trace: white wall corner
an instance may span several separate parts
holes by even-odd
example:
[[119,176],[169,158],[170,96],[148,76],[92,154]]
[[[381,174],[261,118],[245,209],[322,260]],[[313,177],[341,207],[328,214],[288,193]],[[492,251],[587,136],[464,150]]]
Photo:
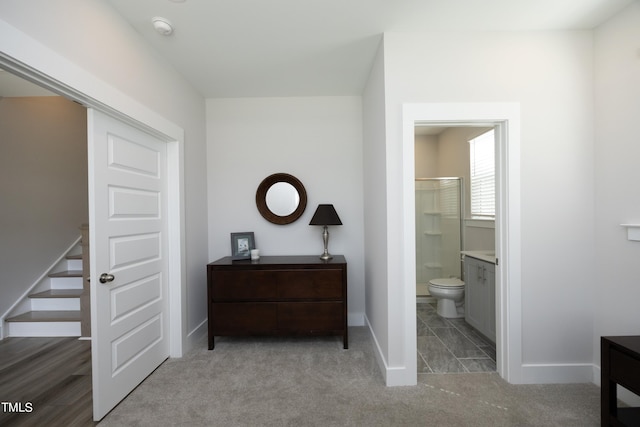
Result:
[[594,364],[593,367],[593,383],[598,386],[601,386],[601,367]]
[[377,338],[369,321],[365,313],[365,323],[368,330],[373,341],[374,349],[374,354],[376,358],[377,363],[386,383],[388,376],[387,367],[387,363]]
[[206,319],[197,326],[192,331],[187,334],[186,341],[186,347],[180,357],[188,352],[193,349],[201,347],[200,345],[207,335],[208,331],[208,320]]
[[386,386],[408,386],[417,384],[417,372],[415,366],[393,367],[389,366],[386,360],[368,319],[365,313],[364,320],[374,343],[374,355],[375,353],[377,363],[384,378]]
[[361,312],[356,312],[358,313],[348,313],[348,326],[366,326],[365,319],[365,313]]

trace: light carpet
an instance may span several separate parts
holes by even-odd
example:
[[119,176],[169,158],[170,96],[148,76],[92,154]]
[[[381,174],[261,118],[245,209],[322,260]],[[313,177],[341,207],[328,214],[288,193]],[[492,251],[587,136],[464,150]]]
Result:
[[472,426],[573,426],[580,427],[600,425],[600,389],[592,384],[550,385],[510,385],[495,374],[420,374],[416,386],[386,387],[375,359],[372,339],[366,327],[350,328],[350,348],[344,351],[340,337],[282,338],[216,338],[216,348],[212,351],[207,350],[207,341],[203,339],[200,346],[182,358],[167,360],[122,402],[99,424],[103,427],[116,426]]

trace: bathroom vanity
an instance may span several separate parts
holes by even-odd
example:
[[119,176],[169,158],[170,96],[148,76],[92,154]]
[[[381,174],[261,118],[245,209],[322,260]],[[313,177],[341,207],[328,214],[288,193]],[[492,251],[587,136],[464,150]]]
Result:
[[496,316],[495,293],[495,254],[487,251],[463,251],[465,291],[465,319],[468,324],[472,326],[490,340],[495,343],[496,339]]
[[235,260],[225,257],[207,265],[208,290],[208,318],[209,350],[214,349],[214,336],[263,335],[342,335],[344,349],[348,349],[347,310],[347,263],[344,256],[335,254],[331,260],[323,261],[317,256],[262,256],[258,261],[244,260]]

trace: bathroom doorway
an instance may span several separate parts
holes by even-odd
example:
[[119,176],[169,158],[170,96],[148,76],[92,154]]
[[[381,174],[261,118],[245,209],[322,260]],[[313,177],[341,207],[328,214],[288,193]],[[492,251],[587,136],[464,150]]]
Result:
[[[473,149],[480,138],[493,138],[493,127],[464,126],[448,127],[415,124],[415,187],[417,342],[417,374],[437,373],[496,372],[495,327],[495,310],[484,310],[485,321],[492,326],[492,333],[474,327],[475,317],[467,319],[470,294],[478,297],[478,292],[469,294],[469,281],[465,280],[464,253],[469,250],[495,251],[494,213],[489,208],[482,217],[472,210],[472,189],[476,197],[488,192],[488,198],[493,195],[495,168],[492,143],[479,157]],[[447,287],[447,296],[443,302],[440,288],[443,284],[462,285],[462,292]],[[478,163],[482,165],[483,186],[479,186],[474,166]],[[438,295],[432,295],[430,283],[439,284],[433,292],[438,291]],[[467,245],[463,238],[466,231],[472,243]],[[489,288],[478,284],[474,289]],[[474,301],[474,315],[479,301]],[[452,311],[444,306],[453,307],[454,302],[456,308]],[[455,174],[460,177],[448,177]]]
[[[496,193],[495,244],[496,266],[495,275],[496,353],[497,371],[507,382],[518,383],[522,381],[522,341],[520,333],[522,320],[520,268],[521,263],[520,242],[520,196],[519,192],[520,172],[520,106],[516,103],[471,103],[467,104],[448,103],[444,104],[406,104],[403,108],[403,192],[404,232],[404,251],[408,256],[404,258],[405,290],[405,308],[408,315],[416,311],[415,218],[415,126],[464,127],[474,126],[496,128]],[[416,364],[410,353],[416,354],[417,344],[414,325],[406,330],[407,348],[407,369]],[[406,319],[408,325],[413,323],[412,319]]]

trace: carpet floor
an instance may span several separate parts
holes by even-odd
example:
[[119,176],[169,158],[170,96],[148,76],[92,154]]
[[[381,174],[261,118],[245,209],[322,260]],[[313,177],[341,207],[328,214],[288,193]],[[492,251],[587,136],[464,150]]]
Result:
[[350,328],[349,350],[343,350],[341,337],[296,338],[216,338],[216,349],[208,352],[206,339],[183,358],[166,361],[109,414],[101,421],[100,426],[413,426],[563,426],[600,426],[600,389],[593,384],[543,385],[510,385],[494,373],[419,374],[417,386],[386,387],[374,356],[373,341],[365,327]]

